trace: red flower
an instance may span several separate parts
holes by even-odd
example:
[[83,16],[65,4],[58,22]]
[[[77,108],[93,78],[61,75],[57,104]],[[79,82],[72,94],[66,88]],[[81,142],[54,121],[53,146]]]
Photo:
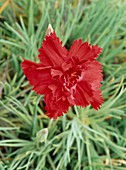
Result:
[[40,63],[36,63],[25,59],[22,63],[22,68],[26,77],[29,81],[29,83],[33,86],[33,90],[38,94],[44,94],[44,99],[46,104],[46,108],[47,114],[50,118],[54,118],[55,119],[60,116],[67,112],[69,106],[77,105],[80,106],[85,107],[91,104],[93,108],[97,110],[103,102],[103,100],[100,89],[102,78],[102,74],[101,65],[96,59],[103,49],[97,46],[90,46],[87,41],[83,43],[82,40],[75,40],[69,51],[67,51],[65,47],[62,47],[62,43],[56,35],[54,30],[49,36],[48,34],[42,44],[42,46],[39,50],[40,54],[38,56],[40,60]]

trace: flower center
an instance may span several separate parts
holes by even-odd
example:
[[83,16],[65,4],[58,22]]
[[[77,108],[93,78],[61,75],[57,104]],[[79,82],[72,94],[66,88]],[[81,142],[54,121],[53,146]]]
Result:
[[72,68],[68,70],[64,73],[64,86],[65,86],[67,90],[73,87],[73,89],[75,85],[76,87],[77,82],[82,79],[81,72],[82,71],[78,68]]

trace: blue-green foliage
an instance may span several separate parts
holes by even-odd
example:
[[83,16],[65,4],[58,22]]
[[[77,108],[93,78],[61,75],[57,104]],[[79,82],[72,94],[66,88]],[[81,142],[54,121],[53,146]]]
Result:
[[[126,116],[126,91],[125,87],[126,81],[126,13],[126,3],[120,0],[95,0],[91,2],[87,0],[77,1],[53,0],[49,1],[45,0],[24,0],[18,1],[14,0],[1,11],[0,24],[0,113],[0,169],[11,170],[65,170],[69,169],[76,170],[126,170]],[[104,81],[102,83],[102,91],[105,102],[99,110],[95,111],[90,107],[82,108],[78,107],[70,108],[68,114],[56,120],[49,120],[44,112],[43,96],[37,96],[31,89],[21,69],[21,62],[23,57],[30,60],[37,61],[38,50],[44,38],[46,29],[50,22],[65,46],[69,48],[74,40],[80,38],[84,41],[88,41],[92,44],[98,44],[104,49],[99,59],[103,66]],[[1,6],[6,5],[2,2]],[[47,128],[45,133],[45,128]]]

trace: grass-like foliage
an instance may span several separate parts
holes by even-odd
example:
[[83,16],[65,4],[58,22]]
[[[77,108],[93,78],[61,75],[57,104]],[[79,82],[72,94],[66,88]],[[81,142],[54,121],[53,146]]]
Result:
[[[69,169],[74,170],[126,170],[126,84],[126,9],[126,5],[124,1],[112,0],[96,0],[88,1],[84,0],[80,1],[74,0],[75,1],[67,0],[57,1],[53,0],[49,1],[37,0],[4,0],[0,2],[0,170],[65,170]],[[22,58],[29,59],[35,61],[37,60],[38,50],[44,38],[46,29],[50,22],[68,50],[73,40],[80,38],[93,44],[97,44],[104,49],[99,59],[103,66],[104,80],[102,84],[102,91],[105,102],[98,111],[94,111],[91,107],[81,108],[76,106],[69,109],[68,114],[55,120],[49,120],[45,114],[43,96],[37,96],[31,89],[21,69],[21,65]]]

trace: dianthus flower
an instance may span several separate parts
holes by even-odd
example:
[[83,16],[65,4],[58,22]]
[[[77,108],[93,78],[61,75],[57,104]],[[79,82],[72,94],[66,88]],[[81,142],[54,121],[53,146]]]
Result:
[[104,101],[102,97],[100,89],[102,78],[102,67],[100,63],[96,59],[103,49],[95,45],[91,46],[87,41],[83,43],[81,39],[74,41],[72,46],[71,46],[69,52],[64,46],[63,48],[62,43],[54,31],[47,35],[46,35],[45,39],[42,44],[42,46],[39,50],[39,55],[38,55],[40,62],[36,63],[25,59],[22,63],[22,68],[24,73],[33,89],[37,94],[43,94],[44,96],[46,114],[51,118],[55,119],[60,116],[67,112],[68,108],[75,105],[85,107],[91,104],[93,108],[97,110]]

